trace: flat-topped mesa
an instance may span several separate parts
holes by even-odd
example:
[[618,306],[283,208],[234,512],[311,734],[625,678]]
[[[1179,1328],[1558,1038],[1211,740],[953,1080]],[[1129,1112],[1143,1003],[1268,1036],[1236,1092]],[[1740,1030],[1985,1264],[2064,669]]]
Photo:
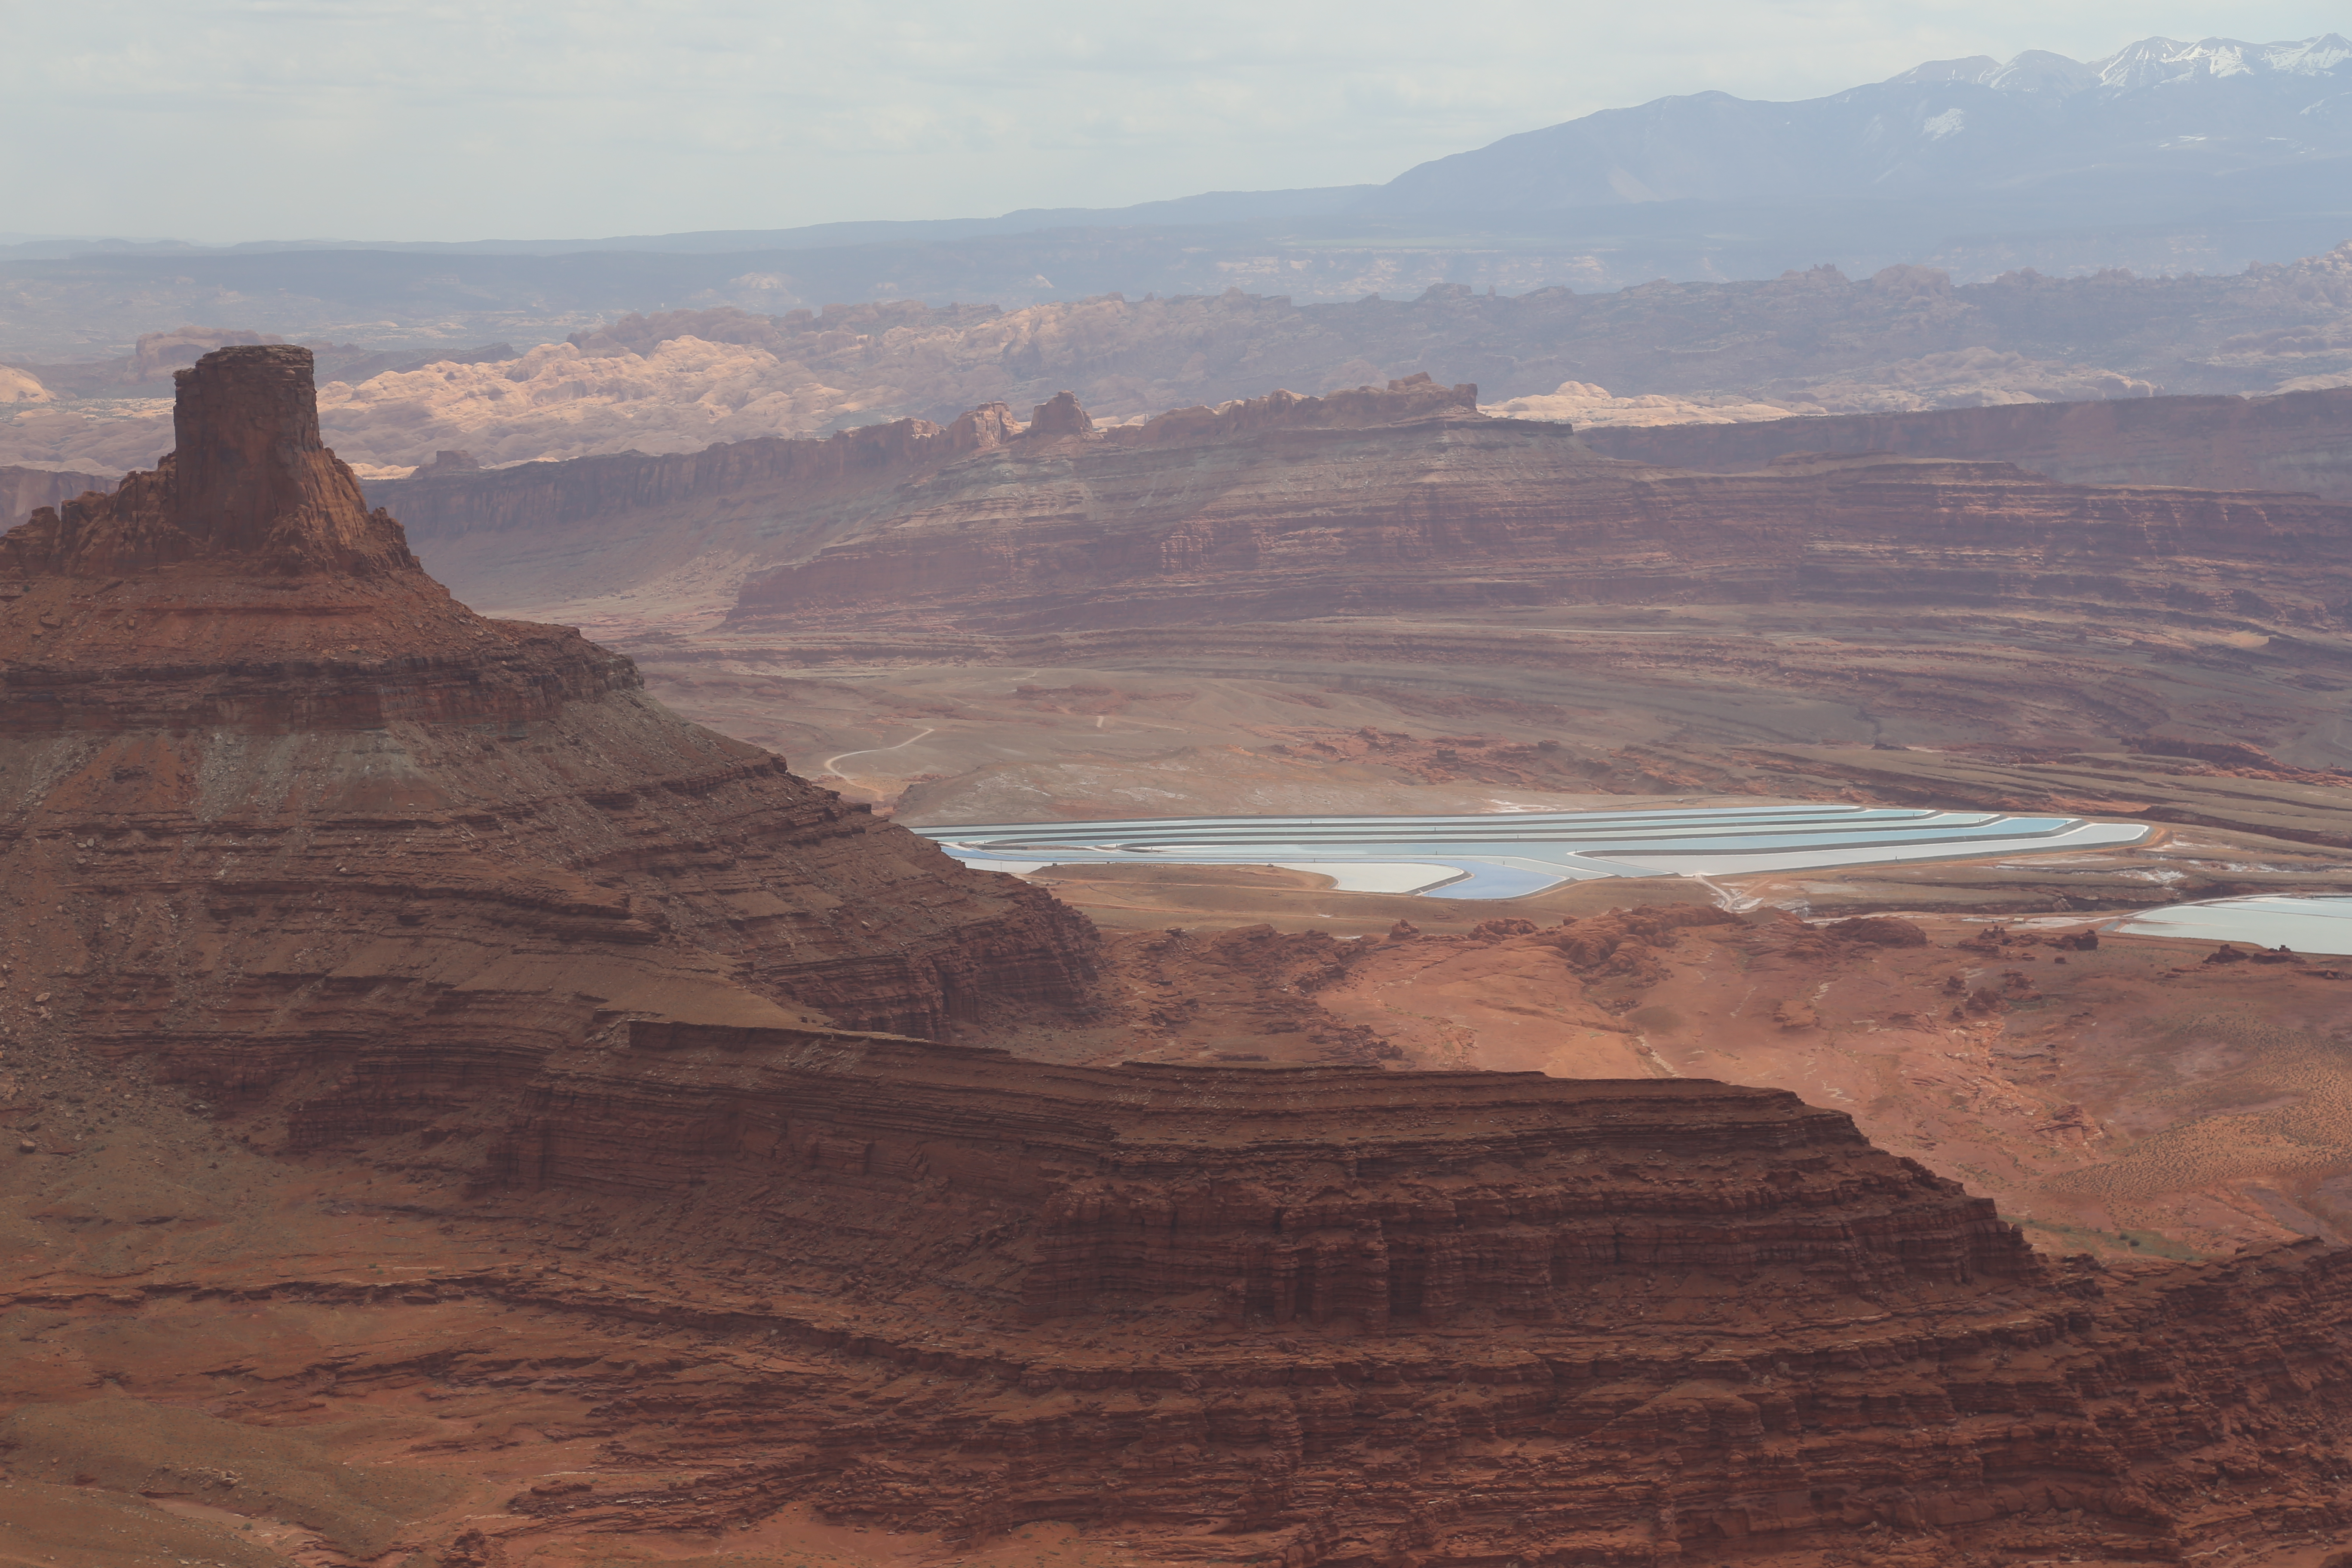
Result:
[[1365,385],[1307,397],[1280,389],[1261,397],[1234,401],[1215,407],[1199,406],[1173,410],[1137,426],[1121,426],[1110,433],[1112,439],[1125,444],[1153,446],[1242,436],[1275,429],[1372,429],[1438,420],[1482,420],[1476,384],[1443,384],[1424,372],[1387,382],[1385,387]]
[[45,509],[0,543],[0,576],[114,576],[162,567],[195,565],[242,574],[294,574],[326,573],[371,577],[394,573],[422,574],[400,527],[387,512],[369,510],[355,477],[320,441],[311,351],[291,345],[249,345],[216,350],[175,375],[174,448],[152,472],[131,474],[111,496]]
[[1032,437],[1041,438],[1057,436],[1083,436],[1092,433],[1095,427],[1092,418],[1081,405],[1074,394],[1066,389],[1045,403],[1035,405],[1031,421],[1024,434]]
[[[1959,1297],[2043,1282],[2042,1266],[1991,1203],[1865,1142],[1846,1115],[1805,1105],[1791,1093],[1695,1079],[1572,1080],[1532,1073],[1393,1073],[1364,1068],[1244,1069],[1145,1064],[1088,1069],[893,1038],[644,1023],[631,1025],[628,1047],[551,1060],[504,1126],[488,1125],[496,1180],[604,1194],[758,1190],[772,1219],[793,1213],[798,1256],[810,1262],[856,1239],[835,1234],[844,1203],[860,1205],[857,1237],[930,1226],[934,1267],[964,1269],[981,1251],[1002,1256],[989,1269],[1028,1321],[1160,1308],[1230,1320],[1393,1328],[1484,1319],[1574,1319],[1621,1289],[1670,1269],[1684,1291],[1819,1301],[1851,1292]],[[856,1267],[906,1271],[908,1289],[926,1284],[912,1255]]]

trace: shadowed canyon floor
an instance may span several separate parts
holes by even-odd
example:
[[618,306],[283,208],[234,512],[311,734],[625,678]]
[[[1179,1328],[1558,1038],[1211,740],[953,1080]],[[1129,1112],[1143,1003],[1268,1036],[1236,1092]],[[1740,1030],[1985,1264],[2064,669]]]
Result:
[[[1100,931],[1037,888],[981,872],[644,696],[632,664],[563,628],[477,616],[434,584],[317,436],[306,351],[254,344],[214,353],[180,381],[175,456],[106,499],[43,512],[0,542],[0,1110],[14,1152],[0,1145],[0,1552],[21,1562],[581,1568],[622,1563],[1395,1565],[2126,1562],[2312,1563],[2352,1540],[2352,1260],[2340,1225],[2336,974],[2283,956],[2183,965],[2180,946],[1936,918],[1809,926],[1784,912],[1727,912],[1689,882],[1629,883],[1632,914],[1567,905],[1447,932]],[[2210,567],[2285,623],[2327,631],[2331,562],[2303,545],[2305,512],[2259,503],[2243,561]],[[1464,752],[1312,727],[1273,756],[1424,793]],[[2284,820],[2326,774],[2179,754],[2182,791],[2249,779]],[[1472,747],[1533,792],[1566,782],[1533,744]],[[2055,1261],[2000,1213],[2105,1254]],[[1085,440],[1074,404],[1032,422],[1045,439]],[[2266,550],[2297,560],[2294,590],[2262,576]],[[1911,1154],[1983,1169],[1975,1193]]]

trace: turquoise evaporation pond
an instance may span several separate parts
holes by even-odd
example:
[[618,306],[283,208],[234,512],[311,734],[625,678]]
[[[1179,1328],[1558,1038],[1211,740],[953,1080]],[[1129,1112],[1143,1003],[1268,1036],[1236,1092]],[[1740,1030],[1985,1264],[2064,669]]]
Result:
[[2148,827],[2075,817],[1819,804],[1643,811],[1518,812],[1458,816],[1202,817],[916,827],[950,854],[976,868],[1026,872],[1052,865],[1115,864],[1270,865],[1328,874],[1341,890],[1412,892],[1438,898],[1512,899],[1572,880],[1607,877],[1708,876],[2121,847],[2143,841]]
[[2258,895],[2169,906],[2139,913],[2111,928],[2118,934],[2170,937],[2245,943],[2268,948],[2284,946],[2298,953],[2352,956],[2352,897]]

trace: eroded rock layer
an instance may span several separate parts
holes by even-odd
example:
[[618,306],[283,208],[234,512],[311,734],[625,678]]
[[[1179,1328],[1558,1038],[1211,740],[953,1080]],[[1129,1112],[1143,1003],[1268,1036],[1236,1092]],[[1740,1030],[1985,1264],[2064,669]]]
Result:
[[1327,420],[1310,400],[1276,398],[1106,433],[1024,441],[990,462],[960,464],[894,491],[852,537],[834,538],[746,582],[730,625],[912,617],[973,629],[1052,631],[1587,604],[1813,603],[1855,606],[2105,604],[2166,615],[2258,614],[2316,628],[2336,628],[2352,595],[2352,509],[2305,497],[2065,486],[2004,464],[1889,458],[1788,458],[1762,475],[1702,475],[1595,459],[1565,427],[1412,407],[1400,388],[1393,425],[1370,428]]
[[[1800,1295],[2040,1276],[2031,1252],[1985,1202],[1864,1143],[1844,1115],[1806,1108],[1790,1094],[1706,1082],[1574,1081],[1531,1074],[1388,1074],[1344,1068],[1259,1072],[1134,1065],[1117,1070],[1047,1067],[1000,1055],[907,1043],[636,1024],[625,1051],[578,1061],[530,1087],[530,1108],[490,1158],[508,1179],[597,1188],[655,1179],[648,1144],[675,1164],[674,1181],[715,1162],[774,1161],[798,1178],[787,1203],[809,1204],[844,1175],[881,1194],[908,1184],[949,1188],[959,1206],[1005,1205],[1023,1215],[1025,1262],[1010,1294],[1029,1319],[1202,1296],[1230,1323],[1345,1321],[1364,1331],[1491,1316],[1549,1321],[1598,1288],[1669,1268],[1727,1275],[1780,1268]],[[713,1079],[674,1079],[658,1052],[675,1052],[730,1086],[730,1116],[709,1121]],[[1653,1163],[1665,1145],[1676,1152],[1672,1172]]]
[[[311,1150],[303,1181],[344,1180],[331,1212],[393,1222],[363,1256],[399,1261],[396,1283],[306,1237],[299,1258],[150,1264],[133,1292],[59,1268],[54,1255],[1,1305],[63,1357],[59,1312],[100,1312],[98,1355],[133,1393],[283,1422],[420,1398],[442,1414],[402,1463],[444,1490],[370,1543],[436,1544],[480,1561],[596,1560],[596,1542],[644,1533],[727,1531],[812,1507],[822,1518],[929,1533],[969,1553],[1041,1521],[1169,1561],[1972,1563],[2053,1552],[2103,1563],[2168,1562],[2247,1532],[2340,1542],[2352,1254],[2314,1245],[2199,1267],[2114,1271],[2037,1261],[1979,1201],[1789,1095],[1690,1079],[1578,1080],[1358,1068],[1065,1068],[992,1053],[839,1032],[643,1023],[525,1058],[478,1064],[463,1101],[421,1127],[355,1120],[352,1108],[401,1106],[394,1070],[350,1074],[311,1100],[280,1092],[229,1124],[247,1146],[270,1142],[280,1115]],[[252,1320],[310,1323],[305,1341],[238,1354]],[[109,1446],[21,1421],[35,1456]],[[551,1444],[535,1470],[511,1448],[520,1407]],[[202,1353],[165,1367],[134,1348],[170,1331]],[[214,1505],[241,1500],[165,1474],[153,1484]],[[16,1375],[70,1384],[47,1359]],[[429,1046],[382,1058],[415,1072]],[[228,1284],[236,1320],[204,1304]]]
[[[2345,506],[2289,494],[2068,484],[1979,456],[2016,447],[2027,460],[2149,436],[2150,416],[2187,399],[2067,410],[2086,433],[2011,409],[1927,416],[1953,426],[1888,437],[1940,455],[1781,456],[1804,433],[1778,425],[1701,429],[1675,447],[1666,433],[1596,434],[1607,461],[1565,426],[1477,417],[1475,391],[1419,380],[1312,399],[1284,395],[1094,431],[1075,402],[1043,404],[1025,429],[993,405],[941,427],[909,420],[817,441],[750,442],[685,457],[600,458],[380,488],[426,520],[435,559],[478,591],[510,603],[740,583],[734,625],[1035,631],[1591,604],[1769,603],[2139,608],[2332,626],[2343,603]],[[1824,447],[1876,441],[1877,426],[1824,421]],[[2270,417],[2254,435],[2310,446],[2318,437]],[[2185,474],[2236,484],[2253,454]],[[1701,474],[1652,465],[1687,458],[1691,467],[1762,470]],[[2207,433],[2217,455],[2250,443]],[[2316,411],[2332,393],[2284,400]]]
[[[1780,455],[1747,471],[1702,473],[1598,457],[1601,438],[1538,422],[1479,417],[1463,389],[1416,381],[1313,399],[1277,395],[1125,426],[1024,429],[992,410],[987,446],[959,451],[937,427],[910,424],[794,447],[793,479],[761,470],[741,446],[684,458],[607,459],[662,490],[642,505],[625,484],[602,501],[592,464],[411,484],[445,495],[451,527],[426,545],[437,563],[494,601],[571,620],[630,650],[664,698],[729,731],[803,755],[845,793],[937,821],[1013,821],[1038,816],[1402,809],[1373,779],[1299,769],[1295,727],[1405,735],[1443,752],[1500,740],[1561,752],[1547,789],[1663,792],[1839,790],[1750,754],[1755,747],[1985,747],[2106,755],[2149,736],[2256,747],[2305,770],[2352,766],[2332,705],[2352,665],[2352,509],[2306,494],[2068,483],[1977,456]],[[2294,473],[2317,472],[2332,392],[2272,399],[2202,447],[2214,479],[2248,479],[2221,459],[2267,431]],[[2192,400],[2147,400],[2041,422],[1983,409],[1984,425],[2095,448],[2103,428],[2147,447]],[[2158,785],[2129,778],[2084,799],[2154,803]],[[1675,758],[1628,771],[1625,748]]]
[[1864,453],[2009,462],[2067,482],[2312,493],[2336,501],[2352,500],[2352,460],[2346,457],[2346,434],[2352,426],[2352,386],[2257,397],[2206,396],[2017,404],[2001,406],[1878,414],[1843,414],[1746,423],[1585,430],[1586,443],[1601,455],[1664,466],[1717,472],[1753,471],[1791,452]]
[[[1822,1558],[1861,1530],[1925,1532],[1953,1563],[2006,1545],[2093,1552],[2095,1561],[2163,1561],[2206,1536],[2217,1478],[2258,1473],[2298,1528],[2347,1523],[2328,1478],[2343,1440],[2336,1403],[2352,1383],[2346,1253],[2315,1249],[2138,1277],[2044,1266],[1978,1201],[1786,1094],[1699,1081],[1305,1068],[1065,1068],[894,1040],[637,1025],[625,1040],[551,1063],[484,1158],[502,1184],[594,1194],[601,1206],[690,1204],[704,1246],[750,1262],[722,1290],[766,1294],[716,1309],[656,1289],[626,1310],[688,1313],[731,1349],[596,1386],[613,1472],[510,1502],[526,1519],[578,1529],[734,1522],[792,1501],[973,1544],[1029,1521],[1078,1521],[1174,1557],[1332,1562],[1535,1560],[1582,1564]],[[642,1477],[680,1464],[700,1479],[649,1487]],[[793,1349],[759,1353],[740,1339],[764,1331]]]
[[224,349],[183,374],[179,453],[114,493],[41,511],[0,545],[0,746],[9,900],[47,962],[74,971],[72,1026],[98,1037],[270,1036],[293,1067],[429,1012],[484,1046],[520,1014],[557,1033],[602,1008],[789,1022],[800,1005],[852,1025],[936,1033],[999,1005],[1080,1005],[1087,985],[1091,933],[1043,893],[962,871],[929,847],[791,776],[780,758],[679,721],[645,697],[633,667],[568,629],[478,617],[422,573],[389,516],[366,510],[349,471],[318,443],[307,350]]

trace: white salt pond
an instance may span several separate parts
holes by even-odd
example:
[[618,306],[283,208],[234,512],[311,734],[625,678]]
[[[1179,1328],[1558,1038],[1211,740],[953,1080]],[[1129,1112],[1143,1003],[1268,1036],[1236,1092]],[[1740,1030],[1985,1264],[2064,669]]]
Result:
[[2284,946],[2297,953],[2352,956],[2352,897],[2256,895],[2168,906],[2137,914],[2111,928],[2116,934],[2168,937],[2242,943],[2267,948]]
[[1025,874],[1052,867],[1118,864],[1272,866],[1329,876],[1339,889],[1485,900],[1523,897],[1570,881],[1601,878],[1699,877],[2106,849],[2141,843],[2152,831],[2146,826],[2074,817],[1809,803],[1791,805],[1676,808],[1647,811],[1514,812],[1465,816],[1204,817],[914,827],[973,868]]

